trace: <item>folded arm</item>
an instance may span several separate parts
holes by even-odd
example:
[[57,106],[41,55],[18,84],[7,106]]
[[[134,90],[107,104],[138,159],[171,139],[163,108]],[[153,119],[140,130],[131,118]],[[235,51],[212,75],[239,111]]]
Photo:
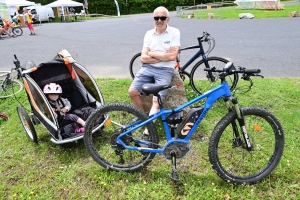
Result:
[[147,63],[151,64],[161,62],[165,62],[172,61],[176,60],[176,58],[178,54],[179,47],[177,46],[173,46],[166,52],[151,52],[149,48],[147,47],[143,48],[141,55],[141,62],[143,63]]

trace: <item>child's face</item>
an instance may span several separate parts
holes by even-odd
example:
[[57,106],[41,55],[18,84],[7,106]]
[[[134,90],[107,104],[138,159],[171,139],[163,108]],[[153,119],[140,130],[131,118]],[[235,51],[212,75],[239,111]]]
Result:
[[59,94],[48,94],[48,98],[53,101],[55,101],[59,98]]

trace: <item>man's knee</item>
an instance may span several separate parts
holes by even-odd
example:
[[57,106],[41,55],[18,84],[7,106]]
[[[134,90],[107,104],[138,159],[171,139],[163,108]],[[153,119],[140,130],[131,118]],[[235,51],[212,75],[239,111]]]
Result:
[[140,96],[140,92],[137,90],[130,88],[128,91],[130,97],[133,97]]

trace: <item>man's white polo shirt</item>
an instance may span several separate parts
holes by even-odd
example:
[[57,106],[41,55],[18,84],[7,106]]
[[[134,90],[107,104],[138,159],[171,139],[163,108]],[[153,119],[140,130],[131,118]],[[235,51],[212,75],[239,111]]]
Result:
[[[153,29],[146,32],[144,39],[144,43],[143,47],[147,47],[149,48],[151,52],[167,52],[170,48],[174,46],[179,46],[180,48],[180,31],[176,28],[167,25],[167,28],[164,33],[160,34],[160,35],[156,33],[156,28]],[[175,64],[175,61],[171,61],[167,62],[161,62],[150,65],[157,67],[168,67],[173,68]]]

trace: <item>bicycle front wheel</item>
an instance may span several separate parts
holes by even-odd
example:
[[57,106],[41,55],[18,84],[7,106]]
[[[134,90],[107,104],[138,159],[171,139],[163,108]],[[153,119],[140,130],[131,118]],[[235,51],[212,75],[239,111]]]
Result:
[[37,144],[38,142],[38,140],[36,132],[33,124],[30,118],[25,109],[22,105],[18,105],[17,110],[18,115],[26,133],[30,140]]
[[135,76],[138,71],[142,68],[142,64],[140,59],[141,55],[141,53],[137,53],[131,60],[129,66],[129,68],[130,74],[133,80]]
[[12,29],[12,33],[17,36],[21,36],[23,34],[23,30],[19,27],[15,27]]
[[[218,72],[211,72],[213,80],[213,82],[208,72],[204,71],[204,68],[206,68],[205,64],[203,60],[202,60],[198,62],[197,62],[193,68],[192,68],[190,76],[190,82],[193,89],[196,93],[201,94],[215,87],[221,83],[219,78],[218,76]],[[223,58],[219,57],[208,57],[207,60],[208,63],[210,68],[223,69],[224,67],[229,61]],[[228,83],[231,91],[235,88],[238,81],[238,74],[234,74],[232,75],[226,76],[226,80]]]
[[[147,114],[130,104],[118,103],[110,103],[112,104],[107,104],[97,109],[87,120],[85,128],[84,143],[93,159],[104,168],[116,171],[134,172],[139,170],[148,165],[154,157],[155,153],[149,153],[138,151],[137,149],[133,150],[126,149],[116,141],[118,136],[128,130],[129,130],[135,126],[148,118]],[[149,148],[157,148],[158,140],[158,134],[153,122],[152,122],[122,137],[121,140],[128,146],[135,148],[141,147],[141,144],[136,140],[141,138],[143,131],[147,128],[149,135],[149,141],[150,143]],[[92,131],[97,121],[102,116],[107,116],[107,119],[102,130],[94,133]]]
[[0,98],[7,98],[13,96],[13,95],[18,93],[23,90],[23,85],[19,80],[7,79],[5,80],[3,80],[1,85],[0,92]]
[[237,125],[237,115],[235,111],[230,112],[224,117],[220,121],[215,128],[212,134],[209,145],[209,158],[213,168],[220,177],[225,181],[237,184],[253,184],[260,181],[271,173],[275,168],[279,162],[283,152],[284,146],[284,134],[281,124],[275,116],[265,109],[257,107],[246,107],[241,109],[245,119],[246,129],[248,133],[249,140],[253,148],[250,150],[245,149],[246,144],[241,132],[236,136],[231,125],[236,121]]

